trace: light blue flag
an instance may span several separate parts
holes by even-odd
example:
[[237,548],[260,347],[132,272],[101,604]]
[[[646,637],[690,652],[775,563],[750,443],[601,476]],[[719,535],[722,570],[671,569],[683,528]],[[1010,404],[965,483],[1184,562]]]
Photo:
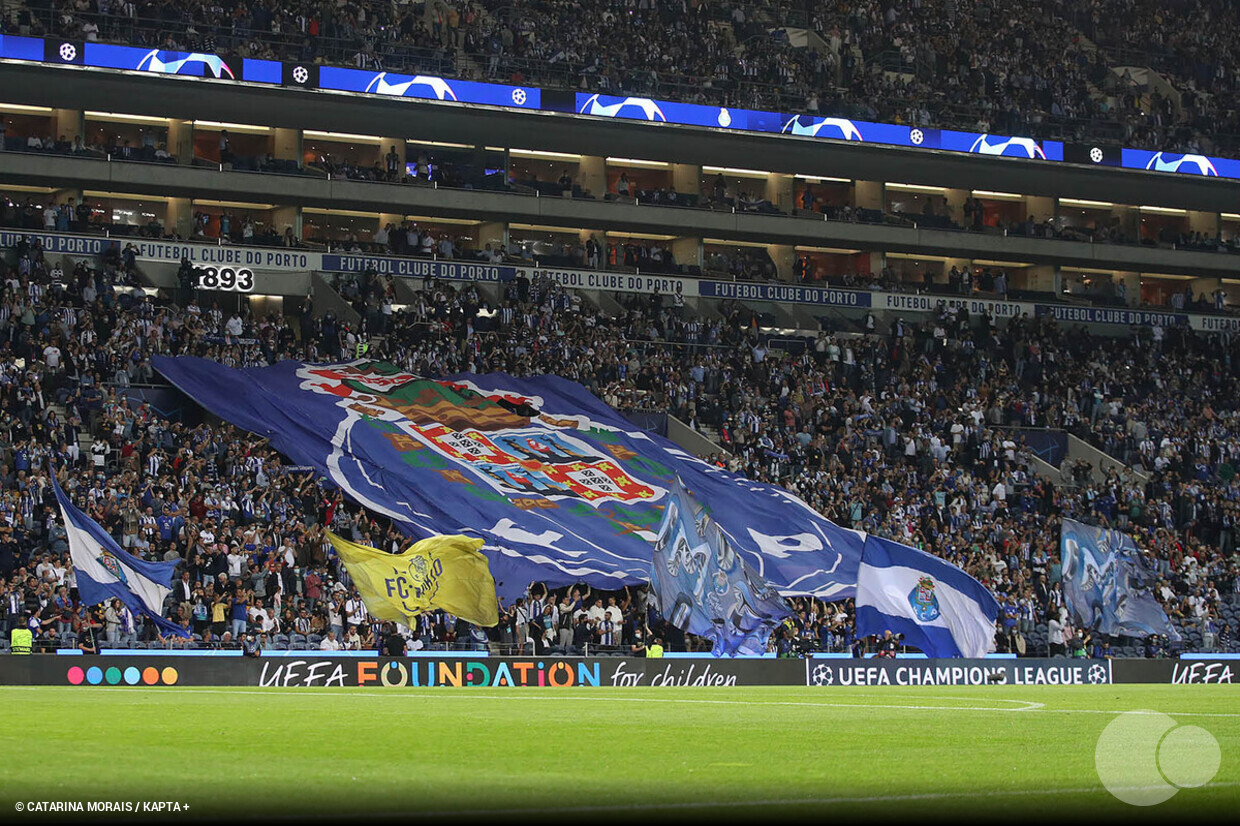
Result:
[[295,464],[310,467],[357,504],[390,518],[413,539],[453,533],[481,537],[500,596],[509,601],[521,595],[532,580],[553,588],[582,582],[606,590],[648,582],[654,541],[672,484],[679,477],[705,506],[751,568],[786,596],[809,595],[832,601],[853,596],[864,535],[834,524],[783,487],[748,480],[696,458],[665,438],[634,425],[578,384],[553,376],[518,378],[499,373],[427,379],[386,363],[364,360],[329,365],[286,361],[264,368],[233,369],[205,359],[153,357],[153,365],[188,396],[230,423],[265,437]]
[[719,526],[676,480],[672,487],[654,545],[651,572],[652,598],[663,617],[675,627],[712,640],[714,656],[764,653],[770,633],[791,613],[775,588],[744,561]]
[[136,614],[148,616],[164,633],[190,637],[190,633],[161,616],[163,604],[170,590],[176,562],[146,562],[121,549],[107,532],[72,503],[58,484],[54,472],[50,472],[53,488],[63,516],[80,598],[85,605],[95,605],[118,598]]
[[1104,634],[1143,637],[1153,634],[1164,634],[1171,640],[1180,641],[1181,636],[1151,592],[1158,578],[1131,537],[1119,531],[1092,526],[1064,518],[1061,529],[1061,554],[1064,598],[1075,624]]
[[904,635],[904,644],[916,647],[932,658],[947,657],[979,658],[994,650],[995,623],[1000,606],[985,586],[953,564],[920,550],[871,535],[865,540],[858,577],[856,603],[856,636],[881,635],[887,630]]

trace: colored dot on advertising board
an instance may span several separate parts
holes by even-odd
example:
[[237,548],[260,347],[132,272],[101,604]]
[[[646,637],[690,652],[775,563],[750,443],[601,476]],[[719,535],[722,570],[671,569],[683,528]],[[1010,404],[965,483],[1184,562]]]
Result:
[[164,668],[161,675],[164,683],[168,685],[176,685],[178,678],[178,673],[176,669],[170,666]]
[[129,685],[137,685],[141,680],[141,673],[138,668],[132,666],[125,668],[124,675],[124,681]]
[[82,668],[74,666],[67,671],[67,680],[72,685],[79,685],[85,680],[85,674]]
[[103,670],[96,666],[91,666],[86,673],[86,679],[89,684],[94,685],[99,685],[103,679]]
[[154,685],[158,683],[159,679],[159,671],[154,667],[146,667],[142,673],[142,679],[145,684],[150,685]]
[[105,673],[105,680],[110,685],[116,685],[120,683],[122,673],[119,667],[109,667]]

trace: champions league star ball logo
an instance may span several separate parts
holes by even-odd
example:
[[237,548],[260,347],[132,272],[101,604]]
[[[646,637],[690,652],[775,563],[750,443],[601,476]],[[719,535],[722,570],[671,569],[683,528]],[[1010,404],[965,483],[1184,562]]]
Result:
[[514,104],[521,106],[525,104],[527,99],[527,92],[523,89],[517,88],[512,90],[511,96]]
[[1090,684],[1103,684],[1107,682],[1107,671],[1105,666],[1096,663],[1090,666],[1087,672],[1087,679]]
[[918,620],[922,622],[932,622],[940,616],[939,604],[935,592],[935,582],[929,577],[921,577],[917,585],[908,595],[909,602]]
[[76,47],[72,43],[66,42],[60,45],[59,50],[59,54],[62,60],[66,62],[71,62],[75,60],[77,55]]
[[920,146],[924,141],[925,137],[924,132],[920,129],[915,128],[910,131],[909,139],[911,143],[916,146]]
[[408,95],[410,89],[417,86],[425,86],[431,90],[435,98],[442,100],[449,99],[456,101],[457,97],[447,82],[443,78],[427,76],[415,76],[405,82],[393,83],[387,81],[387,72],[380,72],[370,81],[365,90],[366,93],[403,97]]
[[1185,154],[1177,158],[1174,154],[1159,152],[1154,155],[1146,166],[1147,170],[1166,172],[1177,172],[1202,176],[1218,176],[1218,172],[1209,158],[1201,155]]
[[221,78],[226,75],[231,79],[235,79],[233,72],[218,55],[197,53],[191,53],[184,57],[167,61],[162,59],[160,50],[151,50],[139,62],[135,68],[140,71],[169,74],[181,74],[183,68],[190,65],[199,64],[203,65],[217,78]]
[[643,120],[652,122],[659,121],[666,122],[666,118],[657,103],[651,99],[631,97],[627,97],[617,103],[611,104],[604,104],[600,102],[600,95],[594,93],[579,110],[579,114],[596,115],[604,117]]
[[829,138],[862,142],[863,138],[859,130],[852,121],[840,118],[815,118],[797,115],[791,118],[784,125],[781,132],[787,134]]
[[115,557],[105,549],[96,559],[108,572],[123,584],[128,585],[127,576],[123,567]]
[[834,677],[833,670],[830,666],[823,664],[819,664],[813,668],[811,675],[812,684],[816,686],[830,686],[834,681]]
[[309,75],[308,70],[302,66],[298,66],[293,69],[292,76],[295,82],[299,84],[303,84],[307,82]]
[[1013,137],[994,142],[989,135],[983,134],[975,141],[969,151],[973,153],[987,155],[1045,159],[1045,155],[1041,147],[1034,139],[1026,137]]

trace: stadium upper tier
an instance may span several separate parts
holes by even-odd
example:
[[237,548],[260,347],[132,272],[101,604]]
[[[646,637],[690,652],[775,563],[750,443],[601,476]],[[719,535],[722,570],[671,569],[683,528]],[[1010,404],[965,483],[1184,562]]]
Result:
[[494,81],[707,104],[1066,140],[1121,144],[1156,151],[1196,154],[1228,153],[1237,147],[1236,11],[1226,0],[1125,0],[984,2],[864,0],[843,5],[783,0],[760,4],[721,2],[578,2],[574,0],[488,0],[453,4],[439,0],[399,6],[367,0],[343,5],[310,2],[271,4],[238,0],[222,15],[218,6],[198,0],[171,6],[150,1],[69,3],[32,0],[9,10],[0,32],[127,44],[153,49],[209,53],[465,79]]

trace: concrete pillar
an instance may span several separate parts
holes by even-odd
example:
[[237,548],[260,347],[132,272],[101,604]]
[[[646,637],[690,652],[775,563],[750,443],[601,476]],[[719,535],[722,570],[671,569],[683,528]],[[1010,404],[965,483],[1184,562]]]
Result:
[[58,140],[62,134],[67,142],[72,143],[75,137],[81,136],[85,142],[85,126],[84,115],[81,110],[55,109],[52,114],[50,127],[52,137]]
[[885,210],[885,188],[883,182],[856,180],[854,187],[855,208],[864,209]]
[[[947,189],[945,193],[945,202],[948,217],[955,222],[963,226],[965,222],[964,209],[964,204],[971,194],[969,191],[960,189]],[[950,263],[947,268],[950,269]]]
[[677,192],[683,194],[701,194],[701,165],[674,163],[671,166],[671,183]]
[[1013,288],[1032,291],[1046,292],[1054,294],[1056,291],[1057,267],[1050,265],[1038,265],[1024,268],[1008,270],[1009,280],[1009,291]]
[[190,239],[193,229],[193,211],[190,199],[179,197],[170,197],[167,202],[165,221],[165,232],[174,233],[184,239]]
[[1194,298],[1200,298],[1203,293],[1208,300],[1212,299],[1214,291],[1222,285],[1220,277],[1202,277],[1196,278],[1189,282],[1192,287]]
[[295,236],[301,239],[302,229],[302,217],[301,208],[296,206],[276,207],[272,212],[272,224],[277,234],[283,235],[287,227],[291,227]]
[[[487,243],[491,244],[493,249],[499,244],[508,244],[508,225],[503,222],[482,223],[476,227],[476,242],[479,249],[483,249]],[[600,234],[600,245],[605,245],[601,232]]]
[[576,178],[578,184],[585,193],[601,199],[607,191],[607,184],[606,163],[604,158],[599,156],[582,156],[579,162]]
[[1057,216],[1056,199],[1052,197],[1027,195],[1024,200],[1024,217],[1033,216],[1036,222],[1041,223],[1049,217]]
[[303,161],[302,134],[300,129],[277,128],[273,129],[273,144],[272,153],[277,160],[291,160],[296,161],[300,167]]
[[795,205],[794,180],[792,176],[778,173],[769,173],[765,185],[765,193],[764,197],[780,210],[791,213]]
[[1206,238],[1213,238],[1217,236],[1220,228],[1220,218],[1219,213],[1188,210],[1188,227],[1190,232],[1201,232]]
[[1121,205],[1116,204],[1112,208],[1111,213],[1113,218],[1118,220],[1120,229],[1131,241],[1139,241],[1141,237],[1141,226],[1139,210],[1135,206]]
[[796,255],[794,246],[790,245],[770,244],[767,248],[769,256],[775,264],[779,280],[790,281],[794,280]]
[[677,263],[684,266],[703,266],[703,246],[700,238],[688,237],[679,237],[672,240],[671,247],[672,253]]
[[193,160],[193,142],[194,138],[192,121],[170,119],[168,129],[168,140],[167,151],[174,157],[178,164],[190,165]]
[[885,265],[885,255],[881,252],[870,252],[870,271],[875,277],[881,272]]

